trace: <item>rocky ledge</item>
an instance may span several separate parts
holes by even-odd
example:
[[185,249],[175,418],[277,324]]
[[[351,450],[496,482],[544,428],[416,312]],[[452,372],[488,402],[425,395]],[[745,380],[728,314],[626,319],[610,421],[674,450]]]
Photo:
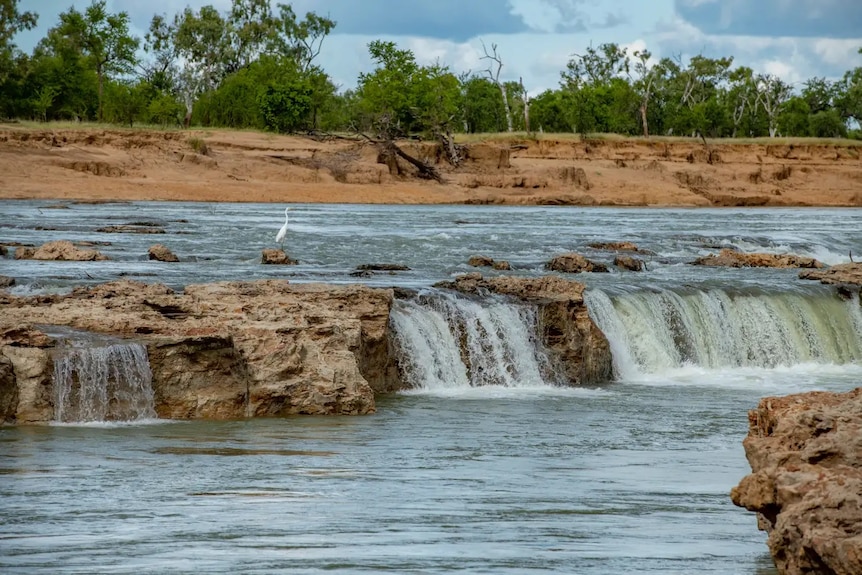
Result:
[[798,275],[802,279],[818,280],[822,283],[827,284],[834,284],[857,285],[862,286],[862,263],[847,263],[835,265],[825,270],[804,270]]
[[738,268],[747,267],[792,268],[812,268],[819,269],[825,267],[823,263],[813,258],[789,254],[745,253],[730,249],[722,249],[719,254],[712,254],[697,259],[690,263],[700,266],[717,266]]
[[613,375],[612,358],[608,340],[591,319],[584,301],[585,284],[554,276],[527,278],[506,276],[485,278],[479,272],[457,276],[454,281],[437,283],[436,287],[477,295],[491,293],[513,297],[538,306],[540,315],[539,320],[540,338],[571,385],[610,381]]
[[758,526],[769,533],[768,545],[780,574],[806,574],[855,575],[862,573],[862,387],[843,394],[814,392],[783,397],[765,397],[749,415],[749,433],[743,444],[753,473],[745,478],[730,493],[734,503],[758,514]]
[[175,293],[165,285],[120,281],[77,290],[66,296],[17,297],[0,294],[0,422],[35,423],[53,419],[52,372],[53,341],[43,333],[47,326],[62,326],[128,338],[146,346],[151,366],[157,415],[166,418],[226,418],[296,414],[365,414],[375,411],[374,393],[392,390],[398,375],[389,353],[388,336],[389,314],[393,298],[392,290],[313,284],[292,285],[285,281],[230,282],[187,286],[183,293]]

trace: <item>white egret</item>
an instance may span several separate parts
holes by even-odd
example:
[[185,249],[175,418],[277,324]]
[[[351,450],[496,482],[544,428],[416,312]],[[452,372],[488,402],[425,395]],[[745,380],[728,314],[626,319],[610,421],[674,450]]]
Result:
[[283,251],[283,245],[288,226],[288,212],[291,208],[287,207],[285,209],[285,221],[283,225],[276,235],[276,242],[280,242]]

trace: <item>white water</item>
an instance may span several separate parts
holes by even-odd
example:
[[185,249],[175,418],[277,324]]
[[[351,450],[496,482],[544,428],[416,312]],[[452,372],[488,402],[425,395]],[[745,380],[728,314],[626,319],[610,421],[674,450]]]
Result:
[[823,365],[845,365],[862,361],[862,310],[855,298],[847,301],[828,294],[808,295],[791,293],[769,294],[732,294],[723,290],[715,289],[683,294],[671,291],[646,291],[619,295],[612,298],[600,290],[591,290],[586,296],[591,316],[608,338],[612,348],[616,377],[625,380],[635,379],[646,374],[658,374],[695,366],[712,370],[731,368],[775,368],[808,364]]
[[463,389],[472,387],[501,386],[509,388],[548,387],[547,381],[554,379],[548,358],[536,336],[536,307],[518,304],[489,296],[478,301],[453,294],[435,292],[410,301],[398,300],[394,305],[391,316],[399,358],[407,383],[414,388],[428,390]]
[[54,361],[55,422],[68,422],[136,421],[156,418],[152,385],[152,375],[145,346],[135,343],[123,343],[96,347],[78,347],[70,349]]

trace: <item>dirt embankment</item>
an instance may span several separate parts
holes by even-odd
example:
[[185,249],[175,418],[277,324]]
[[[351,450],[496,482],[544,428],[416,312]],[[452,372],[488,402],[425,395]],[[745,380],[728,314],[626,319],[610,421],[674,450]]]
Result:
[[712,143],[707,146],[697,141],[595,139],[583,141],[550,136],[520,140],[492,140],[465,145],[463,164],[456,168],[447,163],[436,143],[402,142],[403,150],[433,166],[441,173],[444,183],[417,178],[415,168],[402,161],[396,167],[383,161],[373,143],[346,139],[319,140],[250,132],[222,131],[198,132],[82,129],[48,130],[9,127],[0,129],[0,198],[35,198],[81,200],[160,200],[266,202],[537,204],[541,205],[698,206],[862,206],[862,147],[815,143]]

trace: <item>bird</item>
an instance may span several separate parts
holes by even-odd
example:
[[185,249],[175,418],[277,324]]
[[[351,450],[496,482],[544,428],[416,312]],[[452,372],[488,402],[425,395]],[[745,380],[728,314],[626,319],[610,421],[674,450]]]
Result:
[[287,206],[284,211],[285,215],[285,221],[283,225],[276,235],[276,242],[280,242],[283,251],[283,245],[288,226],[288,211],[291,209]]

